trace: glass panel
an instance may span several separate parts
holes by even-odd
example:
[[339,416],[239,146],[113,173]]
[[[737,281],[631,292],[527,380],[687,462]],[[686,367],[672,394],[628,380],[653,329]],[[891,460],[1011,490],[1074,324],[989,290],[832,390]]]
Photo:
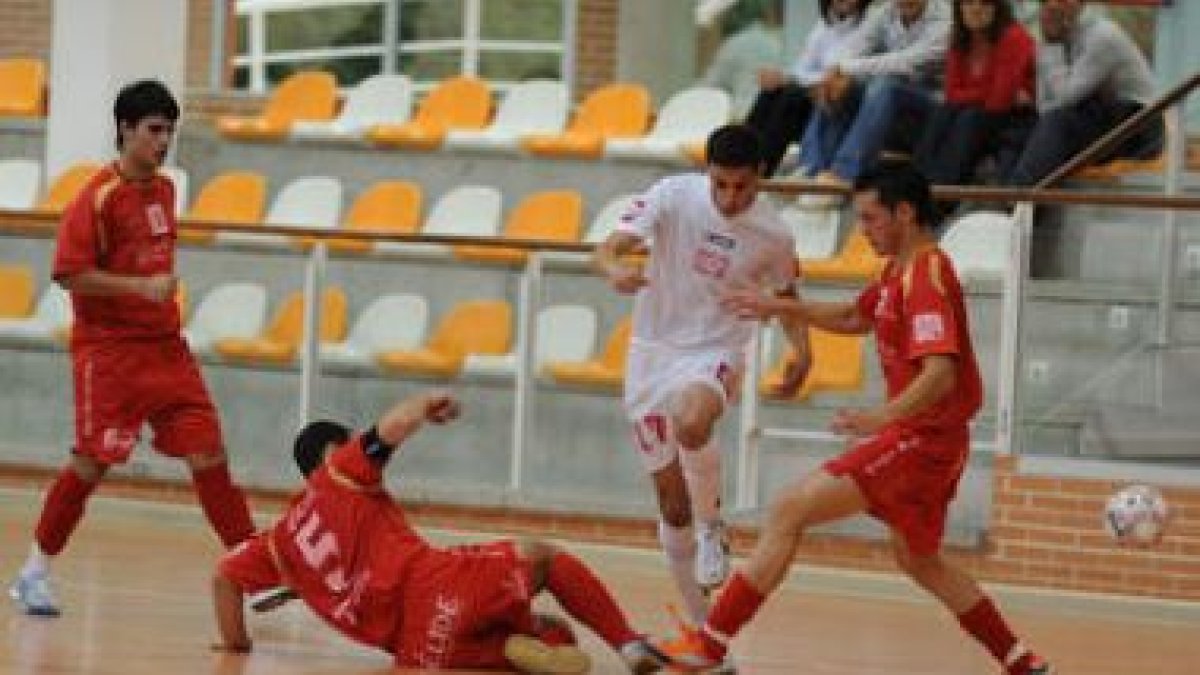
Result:
[[266,68],[266,78],[269,86],[275,85],[296,71],[317,69],[331,72],[335,75],[339,87],[349,87],[372,75],[382,72],[382,58],[377,56],[359,56],[336,59],[298,61],[268,64]]
[[249,27],[250,17],[247,15],[236,16],[235,25],[235,53],[238,55],[244,55],[248,53],[249,49]]
[[538,53],[490,52],[484,51],[480,53],[480,76],[488,80],[517,82],[530,79],[561,79],[561,58],[559,54]]
[[247,89],[250,85],[250,68],[247,66],[238,66],[233,69],[232,80],[232,87],[236,89]]
[[464,0],[404,0],[400,6],[399,19],[400,23],[399,38],[401,42],[449,39],[461,39],[465,33],[464,12]]
[[359,45],[373,45],[382,43],[382,28],[383,6],[378,3],[341,6],[273,12],[266,14],[266,51],[270,52]]
[[481,5],[481,18],[480,35],[483,40],[558,41],[562,39],[563,14],[563,0],[485,0]]
[[399,72],[404,73],[414,80],[419,81],[435,81],[459,75],[462,71],[462,55],[459,50],[451,51],[407,53],[400,53],[398,61]]

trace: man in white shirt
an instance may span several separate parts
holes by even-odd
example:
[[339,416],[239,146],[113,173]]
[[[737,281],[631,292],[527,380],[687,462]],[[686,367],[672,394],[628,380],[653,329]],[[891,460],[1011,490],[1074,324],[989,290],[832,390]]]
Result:
[[[796,277],[793,236],[758,189],[763,158],[759,134],[744,125],[728,125],[713,132],[706,145],[707,173],[667,177],[634,201],[613,234],[596,251],[595,264],[616,291],[635,296],[632,335],[626,370],[624,401],[642,462],[653,479],[660,509],[659,538],[691,620],[700,626],[708,609],[704,591],[722,583],[729,571],[725,526],[720,515],[720,453],[713,439],[715,424],[738,389],[754,324],[720,307],[720,298],[733,287],[756,287],[790,294]],[[801,381],[808,371],[807,334],[802,324],[793,321],[784,327],[798,354],[789,373],[792,382]],[[626,257],[650,244],[650,258],[644,270]]]

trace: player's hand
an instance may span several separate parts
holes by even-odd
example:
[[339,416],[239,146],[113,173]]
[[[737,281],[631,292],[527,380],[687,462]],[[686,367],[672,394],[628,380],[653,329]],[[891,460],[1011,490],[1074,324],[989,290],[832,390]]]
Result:
[[156,274],[142,279],[139,285],[139,293],[147,299],[156,302],[166,302],[174,298],[177,287],[177,280],[175,276],[170,274]]
[[458,418],[461,412],[460,402],[448,392],[438,391],[428,395],[425,405],[425,419],[429,422],[435,424],[445,424]]
[[610,285],[613,289],[622,294],[634,294],[648,283],[640,267],[629,265],[618,265],[608,271],[607,277]]
[[807,351],[802,355],[798,356],[794,354],[788,359],[782,381],[771,389],[772,396],[779,398],[790,399],[796,395],[806,380],[811,370],[812,362],[811,353]]
[[889,421],[884,413],[880,410],[844,409],[838,411],[831,422],[830,428],[835,433],[851,436],[868,436],[876,433],[882,429]]
[[762,68],[757,71],[757,78],[760,89],[767,91],[775,90],[785,85],[788,79],[786,74],[779,70],[774,68]]
[[720,300],[721,307],[741,319],[754,320],[766,320],[773,316],[778,310],[776,299],[763,294],[760,289],[748,286],[733,287],[722,293]]
[[850,87],[851,79],[839,69],[835,68],[828,75],[825,81],[826,96],[828,105],[834,105],[840,102],[846,95]]

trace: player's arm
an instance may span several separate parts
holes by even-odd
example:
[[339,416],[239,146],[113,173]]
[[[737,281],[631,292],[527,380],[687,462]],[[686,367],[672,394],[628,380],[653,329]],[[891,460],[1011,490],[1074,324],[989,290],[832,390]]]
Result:
[[795,322],[806,325],[811,325],[826,331],[841,334],[865,334],[871,330],[871,322],[860,312],[857,302],[828,302],[808,300],[794,296],[767,296],[757,289],[739,288],[727,292],[722,299],[722,306],[743,318],[756,318],[761,319],[778,318],[781,322]]
[[144,276],[120,274],[97,269],[92,269],[76,273],[56,275],[56,281],[66,290],[89,295],[138,295],[155,302],[165,302],[172,299],[176,291],[177,279],[172,274],[160,274]]
[[643,244],[643,238],[638,234],[627,231],[615,231],[595,249],[593,255],[593,265],[597,272],[604,276],[615,290],[624,294],[634,293],[647,283],[640,266],[628,258],[640,250]]
[[877,408],[862,410],[845,410],[837,412],[830,426],[835,432],[856,435],[869,435],[892,423],[899,422],[917,415],[939,401],[953,389],[957,376],[957,366],[955,356],[947,354],[932,354],[921,357],[921,371],[900,394]]
[[382,416],[375,426],[375,432],[381,444],[394,448],[403,442],[421,428],[424,423],[444,424],[458,417],[460,410],[459,402],[446,390],[434,390],[413,396],[396,404]]
[[246,627],[244,612],[244,593],[239,585],[218,571],[213,578],[212,592],[220,642],[212,646],[215,650],[244,653],[252,650],[252,643]]
[[[775,389],[773,393],[777,396],[789,398],[795,395],[806,380],[812,365],[812,356],[807,322],[800,317],[789,315],[781,315],[779,319],[781,327],[792,349],[785,367],[783,379]],[[784,290],[778,291],[774,294],[780,299],[795,301],[797,296],[794,285]]]

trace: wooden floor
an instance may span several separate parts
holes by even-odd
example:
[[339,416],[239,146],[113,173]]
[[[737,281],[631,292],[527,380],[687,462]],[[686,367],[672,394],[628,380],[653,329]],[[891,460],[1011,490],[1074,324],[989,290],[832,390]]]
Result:
[[[207,651],[214,633],[207,587],[213,561],[219,551],[196,508],[101,498],[93,499],[87,518],[55,569],[65,613],[56,620],[32,619],[10,609],[4,616],[4,636],[0,646],[0,673],[174,674],[257,675],[391,672],[386,656],[356,647],[328,630],[297,603],[269,615],[251,617],[256,652],[246,657],[221,656]],[[769,604],[736,645],[741,673],[973,675],[998,672],[977,646],[962,635],[953,620],[896,576],[798,568],[787,586]],[[1007,589],[994,590],[1021,634],[1051,658],[1065,675],[1114,675],[1138,672],[1159,675],[1200,674],[1200,609],[1189,605]],[[641,627],[657,632],[668,627],[663,604],[671,599],[670,585],[657,554],[589,546],[575,549],[598,569]],[[7,581],[20,565],[40,502],[39,493],[0,488],[0,571]],[[594,673],[620,672],[619,664],[595,639],[585,641],[596,662]],[[436,540],[460,539],[440,532]]]

